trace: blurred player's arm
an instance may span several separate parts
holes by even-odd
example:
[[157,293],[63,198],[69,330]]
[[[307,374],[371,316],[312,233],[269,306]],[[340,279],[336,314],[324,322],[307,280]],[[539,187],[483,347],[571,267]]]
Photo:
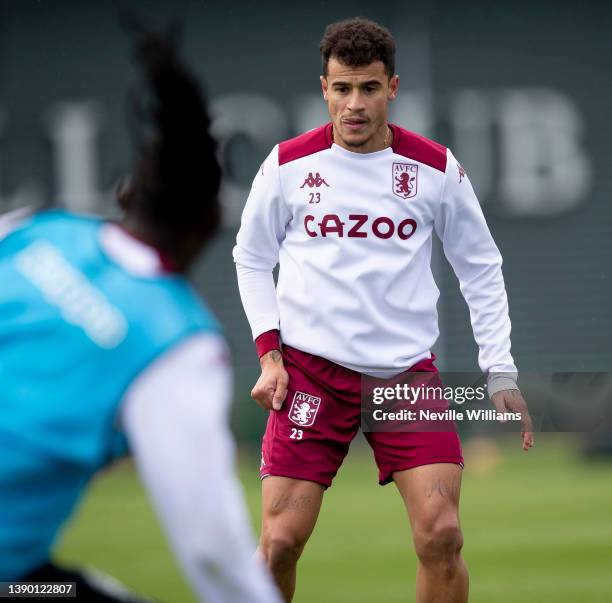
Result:
[[488,392],[498,411],[521,411],[523,418],[523,448],[528,449],[533,443],[532,426],[528,411],[517,385],[517,371],[511,352],[511,327],[506,290],[502,272],[502,257],[487,226],[484,215],[466,173],[448,149],[445,181],[435,222],[435,229],[443,245],[444,251],[459,281],[462,294],[468,304],[474,337],[479,347],[479,366],[487,375]]
[[252,390],[252,397],[264,408],[280,409],[286,395],[288,376],[284,368],[280,352],[279,329],[279,316],[273,270],[278,262],[280,246],[285,236],[285,230],[291,216],[283,198],[279,180],[278,147],[274,147],[256,175],[242,215],[241,224],[233,254],[236,266],[240,296],[256,344],[263,372]]
[[121,417],[137,466],[177,557],[200,600],[212,603],[274,603],[280,600],[272,583],[259,559],[255,557],[255,545],[240,486],[235,476],[234,444],[229,430],[227,416],[231,392],[231,373],[227,361],[227,352],[224,342],[215,335],[198,335],[168,352],[144,372],[131,387],[122,406]]

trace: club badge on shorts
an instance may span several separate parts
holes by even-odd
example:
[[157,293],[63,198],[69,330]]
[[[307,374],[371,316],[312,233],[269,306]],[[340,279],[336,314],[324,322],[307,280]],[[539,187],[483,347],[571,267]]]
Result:
[[418,172],[418,165],[405,163],[396,163],[394,162],[392,166],[393,184],[393,192],[401,198],[406,199],[412,198],[417,195]]
[[288,417],[293,423],[302,427],[305,427],[313,425],[321,402],[321,398],[305,393],[297,391],[294,396],[291,406],[289,410]]

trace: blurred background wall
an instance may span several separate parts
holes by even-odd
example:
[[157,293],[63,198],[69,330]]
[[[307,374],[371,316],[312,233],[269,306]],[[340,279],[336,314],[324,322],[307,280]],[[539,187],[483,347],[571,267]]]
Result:
[[[252,177],[274,144],[326,121],[326,108],[320,96],[318,42],[327,23],[354,15],[364,15],[388,26],[397,39],[401,94],[392,109],[392,121],[450,146],[469,173],[503,257],[513,328],[513,351],[520,371],[610,370],[612,363],[612,271],[612,182],[609,109],[612,105],[611,52],[612,4],[605,2],[454,2],[443,0],[433,3],[342,1],[293,4],[285,2],[109,1],[101,2],[0,0],[0,212],[22,206],[63,206],[74,210],[114,215],[112,190],[118,178],[128,170],[132,152],[125,113],[129,85],[137,85],[127,38],[117,25],[117,16],[127,8],[162,25],[171,16],[184,23],[184,52],[194,70],[206,83],[226,169],[223,198],[226,209],[226,226],[193,274],[194,280],[226,327],[236,363],[237,393],[236,428],[243,437],[256,437],[264,415],[245,401],[259,369],[237,292],[231,250]],[[441,337],[436,348],[441,369],[475,370],[477,351],[471,333],[468,314],[454,277],[438,250],[434,263],[441,294],[439,305]]]

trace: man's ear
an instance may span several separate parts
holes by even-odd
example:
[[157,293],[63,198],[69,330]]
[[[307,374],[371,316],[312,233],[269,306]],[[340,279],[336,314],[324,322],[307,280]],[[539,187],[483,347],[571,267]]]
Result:
[[320,78],[321,85],[323,97],[326,102],[328,99],[328,85],[326,77],[323,75],[321,75]]
[[390,78],[389,83],[389,97],[388,95],[389,100],[395,100],[397,96],[399,88],[399,75],[395,75]]

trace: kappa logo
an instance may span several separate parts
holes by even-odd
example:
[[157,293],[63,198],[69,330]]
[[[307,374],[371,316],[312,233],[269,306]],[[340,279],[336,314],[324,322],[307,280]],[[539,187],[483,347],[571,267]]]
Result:
[[457,162],[457,165],[459,177],[459,183],[461,183],[463,179],[466,175],[466,173],[464,169],[461,164]]
[[313,425],[319,408],[321,403],[321,398],[302,392],[297,391],[294,396],[288,415],[289,419],[298,426],[304,427]]
[[418,176],[418,165],[414,164],[400,163],[393,163],[392,169],[393,183],[393,193],[404,199],[408,199],[416,196],[417,192]]
[[323,185],[329,187],[329,184],[325,180],[325,179],[321,177],[318,171],[314,177],[312,173],[313,172],[309,172],[304,182],[300,188],[304,188],[307,184],[309,188],[317,187],[318,188]]

